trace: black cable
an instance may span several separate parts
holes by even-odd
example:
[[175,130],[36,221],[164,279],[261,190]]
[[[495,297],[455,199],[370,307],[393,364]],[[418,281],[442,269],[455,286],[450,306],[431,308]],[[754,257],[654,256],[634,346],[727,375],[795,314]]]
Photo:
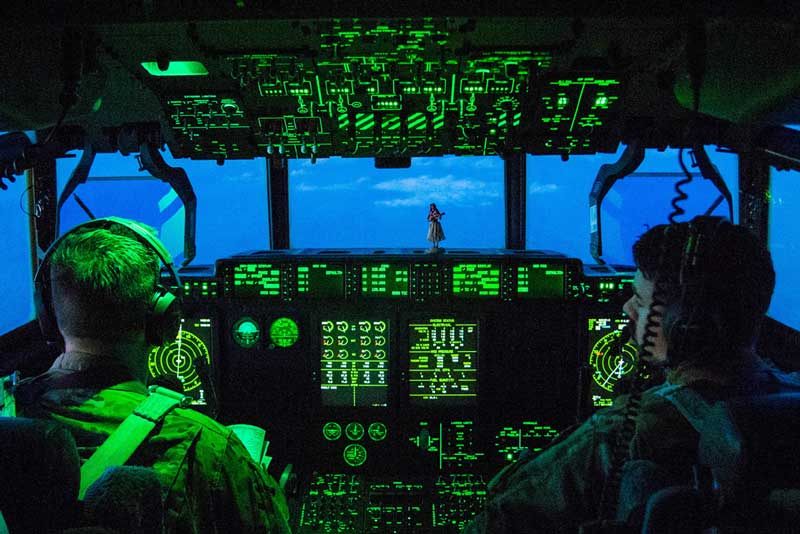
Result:
[[688,199],[688,196],[683,189],[683,186],[687,185],[692,182],[693,178],[683,160],[683,152],[684,148],[680,148],[678,158],[679,164],[685,176],[685,178],[676,182],[674,187],[675,197],[671,200],[671,204],[673,211],[669,214],[668,219],[670,224],[675,224],[679,221],[675,220],[686,213],[682,206],[680,204]]
[[[665,305],[663,282],[655,281],[652,300],[648,315],[642,342],[638,350],[638,366],[633,378],[624,410],[622,427],[616,436],[611,454],[609,473],[605,480],[598,508],[598,517],[602,519],[614,519],[617,511],[622,473],[624,465],[628,461],[630,445],[634,437],[643,393],[649,381],[649,370],[645,360],[653,356],[654,341],[657,336],[657,329],[661,323],[663,315],[656,307]],[[625,333],[620,338],[621,342],[625,343]],[[665,253],[662,249],[662,258]]]
[[20,210],[26,215],[31,217],[31,213],[26,210],[23,206],[23,198],[25,197],[26,193],[30,192],[33,188],[33,185],[29,185],[21,194],[19,198],[19,204]]

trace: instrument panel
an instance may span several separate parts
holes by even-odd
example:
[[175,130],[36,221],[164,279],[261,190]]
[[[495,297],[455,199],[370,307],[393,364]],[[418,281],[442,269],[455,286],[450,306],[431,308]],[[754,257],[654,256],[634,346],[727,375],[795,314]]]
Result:
[[[574,423],[581,396],[590,394],[594,408],[611,403],[617,385],[635,366],[635,350],[616,342],[626,321],[620,309],[630,290],[632,274],[587,275],[579,260],[539,252],[479,251],[416,254],[405,251],[269,251],[218,260],[214,270],[196,270],[182,275],[186,312],[180,341],[154,350],[152,370],[175,373],[197,406],[224,421],[254,424],[266,428],[272,457],[295,466],[296,483],[290,493],[297,532],[456,532],[482,507],[490,477],[526,450],[538,452],[564,428]],[[579,392],[581,371],[590,368],[589,391]]]

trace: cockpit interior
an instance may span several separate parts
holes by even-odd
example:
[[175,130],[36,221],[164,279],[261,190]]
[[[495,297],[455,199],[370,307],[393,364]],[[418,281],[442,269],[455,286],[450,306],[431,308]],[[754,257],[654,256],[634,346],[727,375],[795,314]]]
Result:
[[[776,2],[722,6],[712,2],[493,2],[296,2],[148,0],[28,3],[4,2],[7,37],[0,53],[0,226],[3,230],[3,317],[0,323],[0,374],[43,372],[59,352],[43,341],[33,311],[32,277],[49,244],[76,225],[99,216],[129,216],[155,228],[175,260],[184,307],[180,338],[149,353],[148,366],[153,379],[168,377],[193,399],[194,408],[224,423],[264,428],[269,471],[285,485],[295,532],[458,532],[484,505],[488,480],[526,449],[536,453],[565,428],[610,404],[638,363],[635,347],[617,342],[628,319],[622,312],[634,275],[630,246],[647,227],[704,214],[721,215],[749,228],[770,247],[779,280],[758,350],[785,370],[800,370],[800,301],[797,290],[800,135],[800,30],[795,13]],[[432,201],[445,213],[442,247],[431,248],[425,216]]]

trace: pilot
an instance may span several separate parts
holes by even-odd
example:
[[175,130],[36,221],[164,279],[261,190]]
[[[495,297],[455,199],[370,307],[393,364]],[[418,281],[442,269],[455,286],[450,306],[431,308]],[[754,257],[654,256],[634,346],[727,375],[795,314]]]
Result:
[[[148,312],[159,276],[160,262],[156,253],[123,224],[112,224],[107,227],[79,227],[64,236],[49,253],[52,308],[64,343],[64,351],[44,374],[21,381],[17,389],[18,415],[59,421],[72,432],[84,462],[146,397],[147,359],[150,348],[145,331]],[[128,464],[153,468],[158,476],[164,499],[164,524],[166,532],[187,533],[229,532],[264,533],[289,533],[287,504],[281,488],[251,457],[241,442],[228,428],[191,409],[175,408],[135,451]]]
[[[662,374],[664,383],[617,397],[613,406],[600,411],[570,432],[566,432],[537,456],[525,458],[505,468],[489,483],[489,495],[485,509],[466,526],[463,532],[520,533],[573,531],[600,518],[640,525],[648,496],[666,486],[688,484],[698,452],[699,430],[714,424],[714,404],[735,397],[800,390],[799,377],[783,373],[760,358],[754,346],[774,288],[775,276],[769,251],[746,229],[721,219],[705,217],[681,224],[656,226],[641,236],[632,249],[637,269],[633,284],[634,294],[622,307],[630,321],[631,333],[653,376]],[[624,429],[625,418],[636,422]]]

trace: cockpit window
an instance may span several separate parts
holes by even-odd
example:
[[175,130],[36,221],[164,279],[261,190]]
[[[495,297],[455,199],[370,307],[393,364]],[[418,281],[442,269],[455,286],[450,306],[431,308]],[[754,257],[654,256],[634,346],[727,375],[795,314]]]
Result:
[[290,243],[292,248],[369,247],[403,247],[426,248],[432,245],[427,241],[429,205],[435,203],[439,211],[445,214],[441,222],[446,239],[439,245],[445,248],[492,248],[504,246],[504,230],[503,161],[498,157],[434,157],[413,159],[411,167],[406,169],[376,169],[372,159],[329,158],[318,160],[314,165],[308,160],[293,160],[289,161],[290,211]]
[[[619,160],[624,146],[615,154],[597,154],[593,156],[575,156],[564,162],[557,156],[528,157],[527,164],[527,248],[555,250],[581,259],[586,263],[596,263],[590,253],[590,229],[589,194],[600,166]],[[671,201],[675,196],[674,184],[685,177],[678,163],[678,150],[671,149],[662,152],[654,149],[646,151],[645,159],[634,173],[616,182],[603,201],[601,214],[603,247],[603,261],[611,264],[632,265],[632,245],[650,226],[666,223],[672,210]],[[729,206],[712,183],[702,177],[696,168],[691,168],[691,161],[688,151],[684,151],[684,160],[694,179],[683,188],[689,198],[680,204],[686,213],[676,220],[681,221],[703,214],[729,216]],[[709,157],[720,173],[732,196],[734,220],[738,220],[738,155],[716,151],[710,145],[707,149]]]
[[0,316],[0,336],[33,319],[34,315],[32,295],[32,283],[30,235],[28,224],[28,192],[24,177],[17,176],[14,183],[5,182],[9,189],[0,192],[0,230],[2,230],[3,260],[0,264],[0,276],[4,282],[0,286],[0,296],[3,302],[3,312]]
[[800,273],[797,268],[800,258],[800,224],[797,220],[797,215],[800,208],[800,190],[797,186],[800,175],[799,171],[778,171],[772,167],[769,200],[769,234],[768,243],[776,273],[776,285],[768,315],[773,318],[795,329],[800,331],[800,295],[797,288],[800,283]]
[[[269,248],[266,185],[265,179],[266,169],[264,159],[246,160],[227,160],[223,166],[207,160],[174,159],[167,151],[163,156],[168,165],[185,168],[197,197],[197,220],[196,237],[197,253],[192,265],[213,264],[216,259],[238,252]],[[89,216],[78,200],[96,217],[115,215],[139,220],[157,229],[162,240],[178,263],[182,258],[184,237],[184,208],[179,198],[169,185],[140,170],[135,156],[124,157],[118,154],[97,154],[87,183],[79,186],[61,210],[61,233],[87,220]],[[59,191],[63,188],[77,162],[73,158],[58,161]]]

